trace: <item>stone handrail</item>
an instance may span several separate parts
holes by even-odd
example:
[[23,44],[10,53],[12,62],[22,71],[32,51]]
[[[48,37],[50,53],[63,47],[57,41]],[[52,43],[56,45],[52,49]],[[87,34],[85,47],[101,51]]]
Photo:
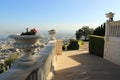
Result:
[[56,56],[56,41],[50,41],[47,46],[46,46],[42,49],[38,52],[40,53],[34,55],[35,57],[36,58],[32,61],[26,62],[21,63],[19,59],[15,61],[11,68],[7,71],[1,74],[0,75],[0,80],[49,80],[53,77],[55,64]]
[[110,21],[112,22],[107,22],[107,23],[106,26],[107,24],[106,29],[106,36],[119,37],[120,37],[120,21]]

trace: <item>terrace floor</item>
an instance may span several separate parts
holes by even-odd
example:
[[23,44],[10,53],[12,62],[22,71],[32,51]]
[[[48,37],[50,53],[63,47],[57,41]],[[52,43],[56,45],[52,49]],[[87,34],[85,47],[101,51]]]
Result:
[[70,51],[63,51],[63,54],[58,56],[57,59],[57,64],[55,70],[56,70],[55,73],[55,79],[53,80],[120,80],[120,66],[113,63],[102,58],[92,55],[88,53],[88,43],[85,43],[80,50]]

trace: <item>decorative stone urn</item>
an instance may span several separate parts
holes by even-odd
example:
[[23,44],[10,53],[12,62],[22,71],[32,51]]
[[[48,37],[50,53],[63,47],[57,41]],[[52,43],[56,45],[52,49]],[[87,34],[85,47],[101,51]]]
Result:
[[24,62],[24,61],[27,62],[25,61],[30,61],[34,60],[34,56],[32,54],[34,51],[36,47],[37,49],[40,45],[38,41],[38,39],[41,37],[38,35],[10,35],[10,38],[14,39],[16,42],[13,43],[13,46],[16,48],[23,50],[24,54],[21,58],[20,60]]
[[50,34],[51,36],[50,40],[56,40],[55,35],[56,35],[56,31],[53,29],[47,32],[49,32],[49,36]]
[[70,42],[67,38],[64,42],[65,50],[67,51],[68,50],[67,47],[69,46]]
[[114,13],[110,12],[105,14],[106,16],[109,20],[107,21],[113,21]]

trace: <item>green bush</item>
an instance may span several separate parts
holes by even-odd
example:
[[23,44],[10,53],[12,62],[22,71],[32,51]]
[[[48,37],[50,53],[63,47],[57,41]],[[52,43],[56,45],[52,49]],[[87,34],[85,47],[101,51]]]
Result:
[[4,64],[2,63],[0,63],[0,72],[1,74],[4,70],[2,69],[4,68]]
[[6,59],[4,63],[5,63],[5,65],[10,67],[13,62],[18,58],[18,55],[16,54],[11,54],[10,53],[9,58]]
[[104,51],[104,37],[100,36],[90,35],[89,38],[89,53],[95,55],[102,57],[103,57],[104,53],[103,55]]
[[[78,50],[79,48],[78,40],[70,39],[68,40],[69,44],[67,44],[67,50]],[[62,50],[65,50],[65,44],[63,42]],[[83,41],[80,41],[81,45],[83,44]]]
[[84,45],[84,41],[82,40],[78,40],[78,44],[80,45]]
[[11,65],[14,61],[14,59],[11,59],[9,58],[5,60],[5,65],[7,66],[11,66]]
[[70,43],[68,47],[66,48],[69,50],[78,50],[79,48],[78,41],[76,40],[70,40]]

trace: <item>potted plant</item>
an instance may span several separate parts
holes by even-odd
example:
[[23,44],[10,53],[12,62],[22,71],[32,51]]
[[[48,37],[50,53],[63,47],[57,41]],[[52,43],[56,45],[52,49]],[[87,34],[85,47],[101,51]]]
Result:
[[30,61],[34,59],[33,55],[32,54],[35,49],[36,48],[40,46],[40,45],[38,41],[40,37],[40,35],[36,35],[37,31],[35,28],[34,28],[29,31],[27,27],[26,32],[23,32],[19,35],[10,35],[10,38],[14,39],[16,42],[14,42],[13,46],[16,48],[23,50],[24,54],[21,58],[21,61]]

